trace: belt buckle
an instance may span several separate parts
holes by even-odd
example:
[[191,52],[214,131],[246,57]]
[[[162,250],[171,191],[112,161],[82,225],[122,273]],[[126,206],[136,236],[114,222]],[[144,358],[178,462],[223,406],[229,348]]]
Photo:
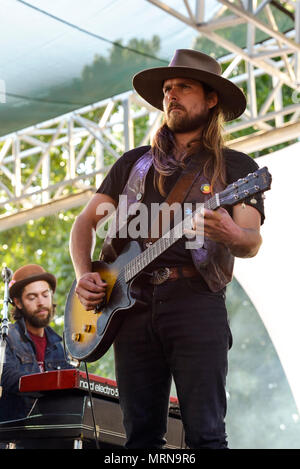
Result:
[[150,280],[150,283],[156,285],[162,284],[163,283],[169,278],[170,274],[170,269],[167,267],[163,267],[165,268],[161,268],[153,272],[153,276]]

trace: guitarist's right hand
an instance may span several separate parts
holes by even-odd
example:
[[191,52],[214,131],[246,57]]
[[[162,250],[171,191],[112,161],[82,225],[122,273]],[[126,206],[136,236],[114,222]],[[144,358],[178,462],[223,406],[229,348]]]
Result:
[[96,308],[96,306],[104,300],[106,292],[107,283],[101,280],[101,278],[98,272],[87,272],[81,276],[77,282],[76,286],[75,291],[80,301],[86,310],[92,310]]

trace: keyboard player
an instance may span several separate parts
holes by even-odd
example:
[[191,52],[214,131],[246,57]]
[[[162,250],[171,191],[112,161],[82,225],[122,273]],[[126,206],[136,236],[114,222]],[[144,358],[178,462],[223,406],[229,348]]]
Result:
[[21,376],[41,372],[72,368],[72,366],[67,362],[62,344],[62,339],[49,325],[55,313],[55,305],[52,298],[56,288],[56,277],[37,264],[28,264],[16,270],[9,285],[9,296],[13,303],[12,316],[15,322],[10,325],[6,340],[5,357],[1,379],[2,393],[0,400],[0,421],[14,420],[26,417],[30,411],[34,402],[34,398],[26,397],[19,392],[19,380]]

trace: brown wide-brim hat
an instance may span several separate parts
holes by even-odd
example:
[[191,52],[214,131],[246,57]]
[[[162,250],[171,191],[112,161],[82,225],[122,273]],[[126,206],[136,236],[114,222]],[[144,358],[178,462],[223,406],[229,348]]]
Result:
[[222,77],[220,64],[213,58],[199,51],[188,49],[178,49],[175,54],[168,67],[149,68],[136,74],[133,78],[133,84],[134,88],[143,99],[156,108],[163,111],[163,84],[165,80],[175,78],[187,78],[199,81],[208,85],[218,93],[219,102],[224,113],[225,120],[228,121],[238,118],[245,110],[246,106],[246,99],[243,91],[229,80]]
[[36,281],[43,280],[49,283],[49,284],[54,293],[55,292],[56,286],[56,280],[55,276],[45,271],[44,267],[34,264],[28,264],[16,270],[13,275],[12,279],[9,284],[9,294],[11,299],[19,296],[23,288],[28,284]]

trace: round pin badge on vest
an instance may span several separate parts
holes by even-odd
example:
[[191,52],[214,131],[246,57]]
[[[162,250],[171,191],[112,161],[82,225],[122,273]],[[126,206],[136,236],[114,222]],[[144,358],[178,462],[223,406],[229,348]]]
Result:
[[207,183],[205,183],[201,185],[200,189],[203,194],[210,194],[211,192],[211,186]]

